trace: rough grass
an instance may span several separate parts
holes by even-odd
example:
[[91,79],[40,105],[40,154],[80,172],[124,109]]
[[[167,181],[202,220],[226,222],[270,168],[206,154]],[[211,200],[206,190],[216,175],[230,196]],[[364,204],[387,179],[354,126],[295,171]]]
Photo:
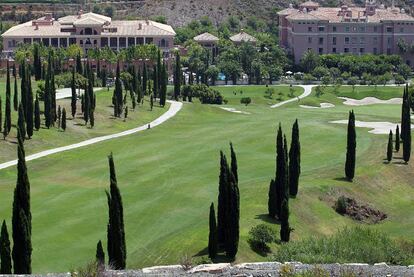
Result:
[[414,263],[414,252],[402,247],[386,235],[380,232],[360,227],[346,228],[337,232],[333,235],[319,238],[312,237],[282,245],[277,251],[273,258],[276,261],[282,262],[291,261],[298,261],[311,264],[322,263],[351,263],[353,262],[373,264],[379,262],[384,262],[395,265],[408,265]]

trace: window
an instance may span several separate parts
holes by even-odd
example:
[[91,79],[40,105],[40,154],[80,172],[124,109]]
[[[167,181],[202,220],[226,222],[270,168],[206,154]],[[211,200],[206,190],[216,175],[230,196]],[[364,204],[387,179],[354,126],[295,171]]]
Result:
[[311,44],[312,42],[312,37],[308,37],[308,43]]
[[365,27],[361,26],[359,28],[359,32],[365,32]]
[[350,31],[350,27],[348,26],[345,27],[345,32],[349,32]]
[[344,48],[344,53],[349,53],[349,48]]
[[373,42],[374,44],[378,44],[378,37],[373,37]]
[[323,54],[323,48],[319,48],[318,52],[320,53],[318,54]]
[[332,48],[332,52],[335,53],[337,53],[337,49],[336,48]]
[[357,52],[357,48],[353,48],[352,51],[355,55]]
[[312,32],[312,27],[308,27],[308,32]]
[[101,38],[101,47],[104,47],[109,46],[108,43],[108,38]]
[[51,45],[54,47],[58,47],[58,38],[52,38],[51,41]]
[[141,45],[144,44],[144,39],[141,37],[137,37],[136,39],[136,43],[137,45]]
[[147,38],[146,39],[146,44],[152,44],[153,42],[153,38],[151,37]]
[[392,33],[393,31],[393,27],[388,26],[387,28],[386,26],[386,32],[388,33]]
[[165,39],[161,39],[158,44],[160,44],[157,46],[164,48],[167,46],[167,43]]
[[42,38],[42,42],[44,46],[49,46],[49,38]]
[[345,37],[345,44],[349,44],[350,40],[350,38],[349,37]]
[[357,37],[352,37],[352,44],[356,44],[357,42]]
[[360,44],[365,44],[365,37],[360,37]]
[[391,48],[387,48],[387,55],[391,55]]
[[364,48],[360,48],[360,51],[359,51],[362,55],[365,51],[365,49]]
[[67,38],[60,38],[60,47],[62,47],[66,48],[67,46]]
[[319,39],[319,45],[322,45],[324,42],[324,40],[321,36]]
[[400,33],[404,33],[404,28],[402,26],[400,29]]
[[333,45],[336,45],[337,43],[337,38],[335,37],[333,37],[333,42],[332,40]]
[[392,45],[392,39],[393,38],[389,37],[387,39],[387,44],[388,46]]
[[126,47],[126,38],[124,37],[120,37],[119,40],[119,47]]
[[113,48],[117,48],[118,46],[118,42],[116,37],[111,37],[110,40],[110,47]]
[[128,37],[128,46],[132,46],[135,45],[135,38],[133,37]]
[[325,27],[323,26],[319,26],[318,29],[319,32],[324,32],[325,31]]
[[24,38],[23,40],[24,44],[30,44],[31,42],[31,38]]
[[377,48],[373,48],[373,53],[376,55],[378,52]]
[[98,32],[95,30],[93,30],[93,34],[96,35],[98,35]]
[[374,26],[373,30],[374,28],[374,32],[377,32],[378,31],[378,27],[376,26]]
[[90,28],[85,28],[85,32],[84,30],[85,35],[92,35],[92,29]]
[[41,42],[40,38],[33,38],[33,42],[36,43],[34,42],[39,43]]
[[337,32],[337,27],[335,26],[334,25],[332,31],[335,32]]
[[69,38],[69,45],[71,45],[76,44],[76,38]]

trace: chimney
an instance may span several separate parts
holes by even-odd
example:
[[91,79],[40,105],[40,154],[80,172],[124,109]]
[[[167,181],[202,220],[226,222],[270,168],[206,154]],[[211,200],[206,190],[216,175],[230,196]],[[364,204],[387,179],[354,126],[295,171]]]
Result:
[[138,26],[138,30],[142,30],[142,23],[139,23]]
[[78,15],[79,20],[82,16],[83,12],[82,8],[80,11],[79,9]]
[[33,23],[35,24],[35,29],[33,30],[38,30],[39,29],[38,24],[37,22]]

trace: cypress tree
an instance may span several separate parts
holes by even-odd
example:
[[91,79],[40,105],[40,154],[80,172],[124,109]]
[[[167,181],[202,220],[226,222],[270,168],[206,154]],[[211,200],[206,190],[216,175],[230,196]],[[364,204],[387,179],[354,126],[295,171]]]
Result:
[[123,214],[123,208],[121,195],[118,187],[117,182],[114,163],[112,153],[108,156],[110,171],[110,192],[106,191],[107,198],[108,202],[109,214],[109,220],[107,230],[108,241],[107,245],[108,249],[108,255],[109,259],[108,263],[116,270],[125,269],[126,263],[126,251],[125,236]]
[[[55,76],[53,67],[51,67],[50,82],[50,111],[51,115],[50,115],[52,126],[56,122],[57,118],[56,99],[56,93],[55,80]],[[52,58],[52,64],[54,60]]]
[[7,133],[9,133],[11,129],[11,96],[10,77],[10,73],[9,64],[7,60],[7,68],[6,87],[6,93],[5,112],[5,121],[4,125],[7,129]]
[[35,43],[34,46],[33,61],[35,80],[37,81],[41,79],[42,77],[42,69],[40,53],[39,44]]
[[64,132],[66,129],[66,111],[64,107],[62,111],[61,127]]
[[220,164],[219,187],[218,201],[217,224],[217,236],[219,245],[223,245],[226,240],[225,232],[226,226],[226,214],[228,210],[228,183],[227,185],[228,176],[227,178],[228,173],[226,169],[226,165],[227,163],[226,158],[222,151],[220,151]]
[[58,129],[60,129],[61,125],[61,121],[62,113],[60,105],[58,106],[57,119],[58,125]]
[[99,266],[100,265],[104,265],[105,263],[105,252],[104,254],[102,243],[100,239],[98,243],[97,242],[96,256],[96,260]]
[[403,98],[401,109],[401,139],[404,140],[405,131],[404,129],[406,125],[405,122],[405,115],[406,115],[404,111],[405,111],[405,102],[408,101],[408,96],[407,85],[404,87]]
[[153,94],[151,94],[150,99],[150,106],[151,112],[153,110],[154,100]]
[[116,75],[115,86],[113,98],[113,99],[117,101],[113,101],[116,102],[115,109],[114,109],[116,112],[115,116],[118,117],[120,117],[123,109],[123,98],[122,85],[120,75],[120,73],[119,60],[117,64]]
[[24,115],[23,106],[21,102],[19,105],[18,122],[18,123],[17,127],[19,131],[19,137],[20,135],[23,142],[25,140],[26,132],[26,124]]
[[146,65],[144,62],[143,69],[143,73],[142,90],[143,94],[146,95],[147,93],[147,86],[148,74]]
[[88,123],[89,119],[91,105],[90,96],[89,92],[87,87],[85,87],[84,92],[84,106],[83,110],[84,116],[85,126]]
[[398,152],[399,152],[400,146],[400,136],[399,125],[397,125],[396,130],[395,146],[395,151]]
[[277,135],[277,147],[276,170],[275,184],[276,188],[276,209],[278,217],[280,219],[281,206],[283,199],[287,199],[289,196],[289,190],[287,177],[287,173],[288,167],[287,169],[286,151],[284,146],[283,135],[281,125],[280,123]]
[[52,63],[51,52],[49,52],[48,57],[48,65],[46,73],[45,83],[44,104],[44,106],[45,126],[49,129],[52,123],[51,114],[51,85],[50,80],[51,82],[52,67]]
[[11,253],[9,236],[6,223],[4,219],[1,229],[0,242],[0,257],[1,263],[0,270],[0,274],[11,274],[12,272]]
[[17,78],[15,75],[14,80],[14,91],[13,106],[15,111],[18,111],[18,91]]
[[225,229],[226,234],[225,236],[226,240],[225,245],[226,256],[233,260],[238,252],[239,234],[239,217],[240,213],[239,208],[239,190],[234,177],[227,165],[226,164],[228,175],[227,174],[228,180],[227,179],[228,192],[228,207],[226,219],[227,225]]
[[389,135],[387,149],[387,159],[389,163],[392,159],[393,151],[393,134],[391,130],[390,129]]
[[83,73],[82,63],[81,58],[80,51],[77,55],[76,60],[76,69],[77,73],[82,75]]
[[75,68],[73,68],[72,72],[71,89],[71,110],[72,118],[75,118],[77,105],[77,98],[76,89],[75,72]]
[[235,179],[236,184],[238,184],[238,172],[237,159],[233,146],[233,145],[230,141],[231,158],[231,171]]
[[107,77],[107,73],[105,68],[103,69],[102,69],[101,73],[101,77],[102,87],[106,87],[107,83],[106,85]]
[[158,96],[159,98],[159,79],[158,68],[159,67],[155,66],[153,68],[153,93],[155,100]]
[[[157,59],[157,63],[156,67],[157,71],[156,71],[158,76],[156,78],[158,82],[157,92],[156,97],[158,94],[158,93],[161,89],[161,79],[163,78],[162,73],[162,69],[161,52],[159,48],[158,50]],[[155,83],[154,84],[155,86]]]
[[37,93],[36,95],[34,111],[34,126],[37,131],[40,129],[41,122],[40,115],[40,107]]
[[289,221],[289,206],[288,199],[284,199],[282,203],[281,210],[280,223],[281,221],[280,238],[282,242],[289,242],[290,238],[290,232],[293,230],[290,228]]
[[353,179],[355,174],[356,152],[356,141],[355,120],[355,116],[353,110],[349,112],[348,128],[347,135],[347,149],[346,156],[345,171],[345,175],[348,180],[352,182]]
[[27,93],[27,83],[26,72],[27,74],[26,65],[24,61],[23,62],[20,66],[21,74],[21,98],[20,96],[22,107],[23,105],[23,110],[26,111]]
[[[31,222],[30,199],[30,184],[27,172],[23,142],[23,134],[20,134],[20,129],[18,129],[18,153],[17,176],[16,186],[14,192],[14,197],[12,213],[12,226],[13,248],[12,253],[14,274],[31,274],[31,254],[32,250],[31,241]],[[19,111],[23,112],[22,106],[20,103]]]
[[27,128],[27,134],[29,138],[30,139],[33,135],[33,117],[34,113],[33,102],[34,102],[32,89],[30,77],[30,72],[29,68],[28,68],[26,76],[27,76],[27,100],[26,104],[25,117]]
[[181,69],[181,63],[180,56],[179,52],[176,53],[175,62],[174,81],[174,97],[177,101],[180,95],[181,81],[182,74]]
[[[0,131],[3,131],[3,126],[2,121],[3,123],[2,114],[2,100],[0,95]],[[4,127],[6,127],[6,123],[5,125],[4,123]],[[4,128],[6,129],[8,128]]]
[[90,127],[93,128],[94,126],[94,109],[90,109],[89,122],[90,120]]
[[298,120],[296,119],[293,125],[292,130],[292,137],[290,149],[289,154],[289,192],[291,197],[296,197],[298,190],[300,171],[301,171],[300,164],[300,148],[299,131]]
[[268,213],[269,217],[274,218],[277,214],[277,193],[275,181],[272,179],[269,186],[268,199]]
[[128,116],[128,106],[126,106],[124,110],[124,120],[125,122]]
[[160,88],[159,92],[160,102],[160,106],[164,107],[166,102],[167,84],[168,80],[168,76],[166,71],[166,67],[165,62],[162,66],[161,71]]
[[410,98],[409,96],[408,83],[405,88],[404,95],[402,113],[401,132],[403,143],[403,158],[406,163],[410,160],[411,150],[411,128],[410,107]]
[[216,258],[218,250],[217,231],[216,220],[214,207],[214,203],[211,203],[210,207],[209,226],[209,235],[208,248],[209,258],[212,259]]

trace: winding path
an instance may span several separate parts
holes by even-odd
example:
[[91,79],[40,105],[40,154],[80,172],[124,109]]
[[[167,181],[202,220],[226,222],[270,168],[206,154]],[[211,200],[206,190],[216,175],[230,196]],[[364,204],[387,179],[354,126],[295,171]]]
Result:
[[304,90],[303,94],[300,95],[300,96],[286,100],[276,104],[272,105],[271,108],[276,108],[286,104],[292,102],[302,99],[310,95],[312,91],[312,88],[316,86],[314,85],[299,85],[300,88],[301,86]]
[[[148,127],[148,123],[139,127],[114,134],[97,137],[90,139],[77,143],[65,146],[47,150],[34,154],[26,156],[26,161],[29,161],[41,158],[50,155],[74,149],[86,146],[104,141],[129,135],[146,130]],[[171,104],[167,112],[166,112],[156,119],[149,123],[152,128],[157,126],[163,123],[169,119],[175,116],[181,109],[183,104],[181,102],[173,101],[166,101]],[[14,160],[0,164],[0,170],[13,166],[17,164],[17,160]]]

